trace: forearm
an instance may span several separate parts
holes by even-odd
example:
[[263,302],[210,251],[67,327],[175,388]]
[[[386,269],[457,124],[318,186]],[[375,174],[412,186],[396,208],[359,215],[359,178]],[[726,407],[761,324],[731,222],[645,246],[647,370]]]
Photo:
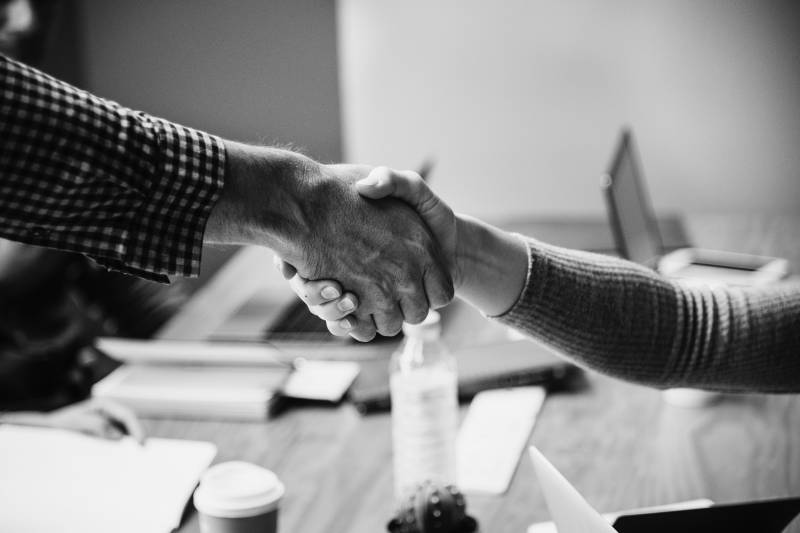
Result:
[[647,269],[623,260],[554,247],[530,239],[530,267],[527,281],[518,301],[500,320],[552,345],[581,364],[617,377],[659,387],[687,386],[728,391],[788,392],[800,389],[800,285],[737,289],[712,289],[691,287],[664,278]]
[[226,151],[218,138],[122,107],[50,77],[34,69],[0,56],[0,236],[13,240],[86,254],[105,266],[152,278],[165,274],[192,275],[198,272],[205,222],[222,185]]

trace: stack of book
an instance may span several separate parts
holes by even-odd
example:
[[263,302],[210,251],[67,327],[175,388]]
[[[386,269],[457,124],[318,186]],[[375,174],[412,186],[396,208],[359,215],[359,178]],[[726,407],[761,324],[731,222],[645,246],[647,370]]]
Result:
[[115,339],[101,339],[96,347],[111,357],[126,363],[93,386],[93,396],[111,399],[128,406],[142,417],[195,418],[209,418],[243,420],[264,420],[267,416],[271,401],[290,375],[292,364],[281,360],[276,350],[265,346],[236,343],[214,343],[167,341],[134,341]]

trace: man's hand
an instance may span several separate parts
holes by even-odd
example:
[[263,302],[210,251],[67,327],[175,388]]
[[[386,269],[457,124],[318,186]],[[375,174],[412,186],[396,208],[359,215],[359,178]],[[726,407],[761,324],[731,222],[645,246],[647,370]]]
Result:
[[418,173],[411,171],[395,171],[385,167],[377,167],[365,178],[356,183],[356,190],[363,196],[374,200],[391,197],[404,201],[420,215],[433,233],[441,248],[451,273],[456,291],[463,283],[463,268],[458,259],[465,254],[458,248],[462,241],[459,237],[459,221],[451,208],[432,191]]
[[[361,195],[376,200],[386,198],[391,196],[404,201],[416,210],[432,230],[441,247],[455,283],[456,287],[460,286],[462,277],[457,251],[458,243],[458,221],[451,208],[432,192],[417,173],[409,171],[394,171],[385,167],[379,167],[374,169],[363,179],[356,183],[356,189]],[[359,308],[359,301],[356,295],[351,292],[344,292],[341,285],[332,279],[328,280],[309,281],[297,274],[291,266],[276,257],[276,266],[289,281],[294,291],[307,305],[312,313],[326,321],[329,330],[333,335],[343,336],[351,333],[356,324],[351,315]]]
[[253,147],[231,143],[228,147],[228,165],[223,193],[209,218],[206,234],[208,241],[264,245],[273,249],[306,280],[335,279],[347,290],[359,295],[359,307],[352,317],[357,322],[349,332],[358,340],[370,340],[377,331],[386,336],[399,333],[404,320],[413,323],[422,322],[429,308],[441,307],[451,302],[454,291],[447,262],[426,225],[412,208],[401,201],[389,199],[378,202],[360,197],[353,183],[368,176],[371,167],[348,165],[321,165],[300,155],[275,149]]

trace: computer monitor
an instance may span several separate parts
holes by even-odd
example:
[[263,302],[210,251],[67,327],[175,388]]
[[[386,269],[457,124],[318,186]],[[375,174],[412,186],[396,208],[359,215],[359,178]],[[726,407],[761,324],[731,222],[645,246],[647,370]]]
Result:
[[614,237],[620,255],[625,258],[652,268],[656,266],[658,259],[663,253],[663,244],[641,171],[631,132],[625,128],[622,134],[609,171],[603,177],[603,187]]

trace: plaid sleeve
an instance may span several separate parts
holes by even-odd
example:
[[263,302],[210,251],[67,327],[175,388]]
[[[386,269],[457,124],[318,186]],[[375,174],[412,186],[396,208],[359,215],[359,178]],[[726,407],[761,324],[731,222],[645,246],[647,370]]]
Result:
[[83,253],[104,266],[149,279],[166,281],[165,275],[193,276],[198,274],[206,221],[221,191],[225,166],[225,150],[221,139],[171,123],[94,96],[0,55],[0,236],[25,243]]

